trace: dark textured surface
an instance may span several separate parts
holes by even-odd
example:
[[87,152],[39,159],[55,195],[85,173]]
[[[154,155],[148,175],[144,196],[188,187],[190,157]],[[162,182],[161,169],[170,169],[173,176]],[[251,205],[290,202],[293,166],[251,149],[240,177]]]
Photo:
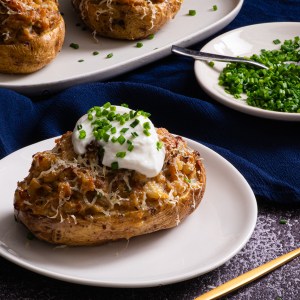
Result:
[[[135,289],[127,289],[107,288],[83,286],[59,281],[36,274],[21,268],[1,258],[0,259],[0,299],[108,299],[114,299],[187,300],[193,299],[202,293],[243,273],[295,248],[300,245],[300,225],[299,220],[300,208],[291,208],[273,207],[260,203],[257,225],[252,237],[246,245],[238,254],[225,264],[209,273],[193,279],[179,283],[160,287]],[[255,299],[259,300],[272,299],[300,299],[299,283],[300,279],[300,258],[297,258],[255,282],[250,284],[224,299]],[[278,222],[283,218],[287,220],[287,224],[282,224]]]

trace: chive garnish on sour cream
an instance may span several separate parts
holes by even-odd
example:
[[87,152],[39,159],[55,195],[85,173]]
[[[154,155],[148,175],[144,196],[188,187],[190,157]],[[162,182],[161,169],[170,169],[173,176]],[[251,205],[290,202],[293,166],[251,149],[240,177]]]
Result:
[[87,147],[91,142],[96,142],[103,151],[103,157],[102,164],[109,167],[113,170],[124,169],[136,170],[148,177],[155,177],[161,170],[164,162],[165,154],[165,150],[162,141],[160,141],[153,124],[149,118],[150,114],[141,110],[132,110],[124,105],[118,107],[108,102],[101,106],[95,106],[88,110],[88,112],[78,120],[72,135],[73,146],[76,153],[80,155],[84,155]]

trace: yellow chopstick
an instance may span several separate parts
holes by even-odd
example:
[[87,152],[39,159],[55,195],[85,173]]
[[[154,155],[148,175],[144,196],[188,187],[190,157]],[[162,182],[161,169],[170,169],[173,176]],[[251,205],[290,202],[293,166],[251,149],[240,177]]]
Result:
[[208,300],[217,299],[247,284],[268,273],[279,267],[300,255],[300,248],[299,248],[270,261],[233,279],[196,298],[193,300]]

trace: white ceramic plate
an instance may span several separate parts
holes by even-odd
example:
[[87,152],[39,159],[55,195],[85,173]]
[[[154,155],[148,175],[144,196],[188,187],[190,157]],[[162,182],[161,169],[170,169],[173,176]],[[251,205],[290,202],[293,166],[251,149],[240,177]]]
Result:
[[[135,41],[118,41],[99,37],[97,42],[89,31],[83,31],[81,26],[75,26],[80,22],[71,5],[71,0],[61,1],[61,10],[64,14],[66,25],[66,38],[61,52],[54,61],[43,69],[33,74],[20,76],[0,74],[0,87],[10,88],[24,94],[37,95],[45,93],[52,93],[73,85],[90,81],[103,80],[116,76],[133,69],[151,62],[170,54],[170,49],[172,44],[184,45],[186,46],[204,39],[220,30],[232,21],[241,9],[243,0],[216,0],[212,2],[211,0],[185,0],[177,16],[158,32],[152,40],[143,40],[143,48],[137,48]],[[75,43],[79,44],[80,49],[76,50],[69,47],[70,43]],[[188,16],[189,9],[195,9],[197,12],[196,16]],[[113,52],[113,57],[107,60],[106,55]],[[219,10],[215,11],[212,10],[212,5],[217,5]],[[100,55],[93,55],[93,51],[98,51]],[[82,59],[85,61],[77,62]]]
[[[277,38],[282,41],[292,39],[300,34],[300,22],[278,22],[276,23],[265,23],[239,28],[221,35],[212,40],[203,47],[201,51],[224,55],[237,56],[250,56],[253,54],[259,54],[261,49],[265,49],[270,50],[275,49],[279,49],[280,45],[276,45],[272,42]],[[279,120],[292,121],[300,121],[300,113],[289,113],[269,111],[247,105],[245,98],[238,100],[224,91],[224,88],[218,85],[218,78],[221,71],[227,64],[223,62],[215,62],[213,69],[205,62],[195,61],[195,74],[202,88],[214,99],[227,106],[238,111],[259,117]]]
[[226,160],[208,148],[188,139],[190,146],[199,151],[204,159],[207,173],[207,189],[203,200],[198,209],[177,227],[172,229],[134,238],[127,242],[123,241],[92,247],[64,248],[58,247],[36,240],[27,240],[27,231],[21,224],[14,222],[13,211],[13,196],[17,181],[23,179],[28,172],[32,154],[38,151],[52,148],[54,144],[54,138],[24,148],[8,156],[0,161],[1,202],[0,207],[0,255],[9,260],[23,267],[38,273],[61,280],[90,285],[117,287],[139,287],[154,286],[172,283],[188,279],[210,271],[224,263],[237,253],[249,239],[255,227],[257,215],[257,207],[255,198],[251,189],[246,181],[238,171]]

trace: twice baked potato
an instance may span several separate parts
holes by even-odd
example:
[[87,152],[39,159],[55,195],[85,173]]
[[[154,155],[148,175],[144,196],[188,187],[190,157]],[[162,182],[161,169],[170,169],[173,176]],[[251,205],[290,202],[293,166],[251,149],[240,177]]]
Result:
[[76,154],[72,133],[68,132],[56,141],[56,146],[51,150],[37,153],[33,156],[33,160],[28,176],[18,184],[15,194],[14,206],[16,219],[22,223],[39,239],[55,244],[72,245],[93,245],[121,239],[128,239],[132,237],[176,226],[186,217],[196,209],[204,194],[206,182],[205,170],[199,153],[189,148],[183,138],[170,134],[165,128],[153,129],[158,138],[157,146],[164,147],[164,155],[161,163],[162,167],[154,177],[148,177],[137,171],[123,168],[116,169],[103,165],[103,151],[99,151],[99,145],[94,141],[88,143],[84,154]]
[[61,49],[65,35],[65,24],[59,10],[57,0],[0,0],[0,73],[7,73],[22,74],[34,72],[42,68],[53,60]]
[[145,38],[151,34],[156,33],[166,22],[175,17],[181,6],[183,0],[72,0],[73,6],[85,24],[93,31],[101,36],[113,38],[117,39],[134,40]]

